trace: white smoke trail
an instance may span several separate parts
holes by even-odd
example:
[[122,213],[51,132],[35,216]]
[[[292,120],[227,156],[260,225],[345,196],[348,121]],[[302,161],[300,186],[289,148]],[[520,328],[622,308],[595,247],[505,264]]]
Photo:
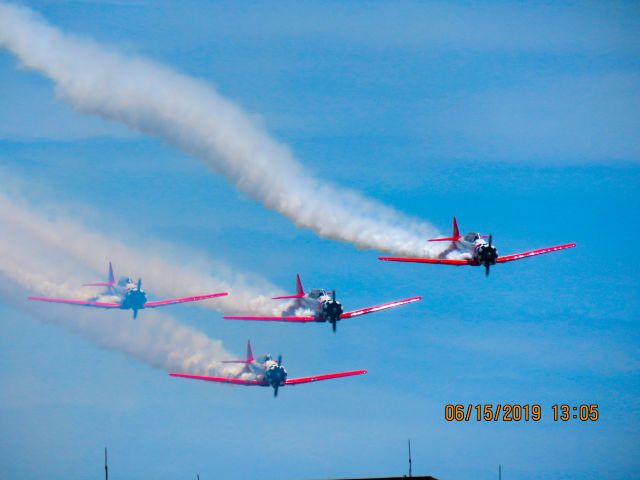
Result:
[[0,298],[3,302],[22,310],[41,321],[61,326],[104,348],[120,352],[161,370],[206,375],[235,375],[238,369],[221,363],[221,359],[236,358],[224,349],[221,341],[212,339],[202,332],[179,323],[171,317],[161,313],[151,311],[145,312],[135,321],[128,315],[116,315],[112,312],[65,308],[57,309],[27,301],[24,297],[24,290],[11,283],[10,277],[0,274]]
[[[27,301],[27,292],[63,297],[71,295],[80,297],[84,294],[79,286],[83,275],[92,270],[70,252],[58,249],[30,231],[0,221],[0,301],[22,310],[42,321],[62,326],[105,348],[123,353],[154,367],[169,371],[209,375],[235,375],[240,373],[238,366],[222,364],[221,360],[235,357],[225,351],[221,341],[212,339],[202,332],[179,323],[168,315],[153,311],[146,311],[133,321],[130,312],[99,311],[58,305],[53,306]],[[50,278],[64,278],[62,283],[53,283]],[[4,203],[0,211],[5,212]]]
[[[49,282],[41,271],[51,274],[51,270],[62,268],[64,273],[72,277],[75,270],[81,270],[82,266],[67,258],[58,263],[60,253],[39,245],[42,250],[34,251],[30,248],[39,244],[19,234],[15,237],[22,241],[17,248],[7,252],[4,248],[0,249],[0,297],[3,303],[16,307],[45,322],[62,326],[105,348],[118,351],[142,361],[148,365],[166,370],[211,375],[222,375],[233,374],[236,370],[227,368],[220,360],[230,357],[219,340],[210,339],[204,333],[180,324],[169,316],[153,311],[146,312],[134,321],[129,314],[78,309],[72,307],[54,308],[26,300],[26,290],[61,296],[68,295],[71,291],[68,285],[57,285]],[[31,270],[36,262],[38,271]]]
[[[278,288],[255,275],[238,273],[227,266],[213,261],[205,256],[186,252],[183,247],[179,248],[169,245],[156,245],[146,240],[144,247],[136,248],[121,241],[89,230],[77,221],[73,221],[52,212],[52,206],[47,207],[48,215],[18,201],[14,194],[10,198],[0,190],[0,272],[12,264],[16,270],[28,267],[30,272],[44,272],[40,265],[50,265],[45,274],[30,274],[30,281],[22,284],[27,288],[49,295],[63,287],[65,296],[70,295],[74,298],[87,298],[92,290],[78,287],[83,283],[105,280],[108,261],[114,261],[115,272],[134,274],[143,278],[153,296],[187,296],[220,291],[230,291],[230,296],[199,302],[198,306],[228,313],[251,312],[258,314],[274,314],[278,305],[269,298],[282,292]],[[78,271],[69,271],[66,265],[68,257],[81,265]],[[42,252],[51,257],[43,259]],[[66,253],[63,261],[60,253]]]
[[127,57],[88,40],[65,34],[47,23],[29,9],[0,3],[0,45],[15,54],[26,67],[36,70],[52,79],[56,84],[58,93],[78,110],[122,122],[135,129],[161,138],[198,157],[214,170],[222,173],[242,191],[289,218],[298,226],[311,229],[323,237],[350,242],[361,248],[391,252],[404,255],[433,256],[441,246],[427,246],[425,240],[436,233],[429,224],[412,219],[356,193],[316,179],[297,162],[287,147],[274,140],[242,110],[218,94],[213,87],[143,59]]

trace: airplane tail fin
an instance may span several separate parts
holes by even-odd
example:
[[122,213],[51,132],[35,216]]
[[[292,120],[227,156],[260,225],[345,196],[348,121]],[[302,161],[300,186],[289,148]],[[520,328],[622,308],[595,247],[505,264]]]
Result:
[[106,282],[101,282],[84,284],[81,286],[96,286],[113,287],[115,284],[115,279],[111,262],[109,262],[108,275],[108,281]]
[[453,219],[452,236],[450,237],[445,237],[432,239],[428,240],[431,242],[438,241],[452,241],[454,242],[459,240],[462,238],[460,234],[456,218],[454,215]]
[[247,346],[247,350],[246,359],[244,360],[234,360],[222,361],[222,363],[231,364],[247,364],[251,363],[255,360],[253,354],[251,344],[249,339]]
[[296,276],[296,294],[294,295],[288,295],[282,296],[272,297],[272,299],[292,299],[303,298],[305,295],[304,289],[299,275],[298,273]]
[[115,278],[111,262],[109,262],[108,277],[108,282],[111,286],[115,285]]
[[302,296],[306,295],[305,294],[301,280],[299,274],[297,274],[296,277],[296,291],[297,295]]
[[254,356],[253,354],[251,345],[250,340],[248,340],[247,349],[247,361],[252,361],[254,360]]

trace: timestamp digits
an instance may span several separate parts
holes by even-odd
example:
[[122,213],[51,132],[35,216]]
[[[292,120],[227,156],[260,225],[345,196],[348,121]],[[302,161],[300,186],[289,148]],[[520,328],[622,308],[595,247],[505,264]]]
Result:
[[[540,404],[446,404],[444,410],[445,420],[449,422],[463,422],[476,421],[495,422],[499,421],[508,422],[532,421],[537,422],[541,420],[543,415],[543,410]],[[589,421],[597,421],[599,417],[598,404],[583,404],[574,406],[567,404],[554,404],[551,408],[553,421],[565,422],[570,420]]]

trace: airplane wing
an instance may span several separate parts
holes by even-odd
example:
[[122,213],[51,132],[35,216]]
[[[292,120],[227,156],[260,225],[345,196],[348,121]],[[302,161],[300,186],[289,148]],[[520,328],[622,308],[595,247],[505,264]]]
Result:
[[379,257],[379,260],[401,262],[419,263],[440,264],[459,266],[464,265],[477,265],[477,263],[471,260],[455,259],[441,259],[419,258],[393,257]]
[[98,308],[120,308],[122,304],[118,303],[104,302],[87,301],[66,299],[62,299],[42,297],[35,297],[31,296],[27,298],[30,300],[50,302],[55,303],[59,303],[82,306],[86,306]]
[[570,243],[556,246],[539,249],[521,253],[499,257],[496,259],[496,263],[503,263],[518,260],[525,258],[539,255],[561,250],[575,247],[577,243]]
[[350,318],[383,310],[418,301],[422,299],[421,295],[416,297],[414,297],[398,301],[388,303],[380,305],[352,311],[343,313],[341,316],[342,319],[346,318]]
[[367,374],[367,370],[358,370],[354,371],[336,373],[315,376],[305,377],[290,379],[285,380],[285,385],[294,385],[319,381],[350,376]]
[[221,293],[216,293],[198,296],[188,297],[155,301],[147,302],[144,304],[144,308],[154,308],[169,305],[181,303],[192,302],[199,301],[211,298],[219,297],[228,295],[228,292],[219,292]]
[[259,321],[271,321],[290,322],[303,323],[312,322],[316,321],[316,317],[312,316],[279,316],[281,317],[275,316],[225,316],[222,318],[229,320],[236,320]]
[[200,380],[216,382],[223,383],[228,383],[247,386],[269,386],[268,382],[261,382],[257,380],[244,380],[232,378],[222,377],[201,376],[195,375],[176,373],[169,373],[170,376],[186,378]]

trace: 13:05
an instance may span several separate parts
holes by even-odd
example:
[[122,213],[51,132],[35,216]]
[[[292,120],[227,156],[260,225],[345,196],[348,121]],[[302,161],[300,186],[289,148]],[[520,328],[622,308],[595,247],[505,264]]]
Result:
[[566,404],[554,404],[552,407],[554,421],[567,421],[571,419],[578,419],[582,421],[597,421],[599,417],[598,404],[584,404],[577,406],[573,406]]

